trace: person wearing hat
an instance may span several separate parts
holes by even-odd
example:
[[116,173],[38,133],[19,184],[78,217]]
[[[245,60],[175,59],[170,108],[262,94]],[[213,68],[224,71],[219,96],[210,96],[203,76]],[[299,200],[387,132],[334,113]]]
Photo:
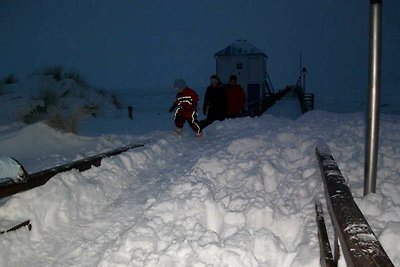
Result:
[[227,108],[226,113],[228,118],[234,118],[240,116],[242,110],[245,106],[246,100],[246,96],[243,89],[242,88],[237,82],[237,76],[235,75],[231,75],[229,79],[229,83],[228,84],[225,88],[226,92]]
[[185,122],[188,121],[189,125],[195,132],[197,137],[202,136],[202,130],[199,124],[197,112],[197,107],[199,98],[196,92],[192,89],[187,86],[185,80],[181,79],[175,79],[173,86],[176,92],[176,99],[174,103],[169,110],[170,113],[174,111],[174,120],[176,128],[175,132],[179,134],[181,133]]
[[216,75],[212,75],[210,78],[210,85],[207,87],[204,100],[203,107],[203,114],[207,116],[206,120],[202,120],[202,126],[203,128],[214,122],[216,119],[221,121],[225,119],[226,113],[226,96],[224,87],[221,84],[219,77]]

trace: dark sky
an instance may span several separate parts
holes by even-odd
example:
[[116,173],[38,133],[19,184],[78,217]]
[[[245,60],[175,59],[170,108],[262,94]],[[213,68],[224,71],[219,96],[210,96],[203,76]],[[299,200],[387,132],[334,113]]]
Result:
[[[340,92],[363,91],[367,88],[368,57],[369,1],[353,0],[256,0],[250,1],[236,0],[181,0],[151,0],[147,1],[127,0],[2,0],[0,4],[0,30],[2,38],[0,45],[0,77],[13,73],[22,76],[50,65],[59,64],[82,73],[92,85],[104,88],[140,88],[170,86],[175,77],[183,77],[191,85],[206,85],[210,74],[215,71],[214,53],[240,38],[244,38],[267,54],[269,58],[268,65],[269,73],[275,88],[281,88],[296,81],[299,69],[299,54],[302,53],[303,64],[308,68],[307,87],[311,90],[326,94]],[[400,4],[398,0],[386,0],[384,4],[384,60],[383,82],[391,88],[395,85],[400,86],[400,59],[398,51],[400,47],[400,19],[398,15]]]

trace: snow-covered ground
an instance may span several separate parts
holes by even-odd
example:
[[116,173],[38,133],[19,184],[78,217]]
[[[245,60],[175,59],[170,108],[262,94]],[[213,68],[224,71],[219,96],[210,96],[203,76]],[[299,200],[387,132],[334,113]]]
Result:
[[[282,110],[294,109],[292,103],[284,109],[276,107],[260,117],[231,119],[209,125],[201,139],[196,139],[190,128],[186,127],[182,136],[172,135],[173,125],[172,116],[166,112],[173,99],[173,92],[168,90],[152,94],[123,93],[125,102],[132,103],[134,110],[133,120],[128,119],[126,110],[109,110],[100,116],[82,121],[80,135],[57,132],[42,123],[6,129],[0,137],[0,156],[12,156],[20,160],[30,172],[98,153],[122,145],[149,141],[146,145],[102,161],[102,165],[81,173],[72,171],[57,175],[45,185],[3,200],[0,208],[1,230],[28,219],[32,222],[32,232],[23,229],[0,236],[0,266],[253,266],[319,266],[319,249],[315,219],[314,203],[317,199],[325,204],[321,177],[314,150],[318,144],[325,143],[330,147],[360,207],[395,265],[400,266],[400,177],[400,115],[382,115],[379,154],[377,193],[363,197],[364,117],[363,113],[339,114],[316,110],[297,118],[283,116]],[[339,266],[346,266],[342,259]]]

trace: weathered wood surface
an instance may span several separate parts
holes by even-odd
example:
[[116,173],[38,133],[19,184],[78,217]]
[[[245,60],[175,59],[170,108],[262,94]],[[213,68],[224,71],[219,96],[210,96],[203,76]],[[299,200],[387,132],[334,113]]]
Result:
[[322,267],[335,267],[338,265],[337,264],[334,260],[327,232],[324,218],[323,211],[321,203],[315,203],[316,215],[316,220],[318,228],[318,233],[320,248],[320,263]]
[[32,228],[32,224],[31,226],[30,220],[26,220],[28,221],[25,221],[9,229],[4,231],[0,231],[0,234],[2,234],[17,230],[25,226],[27,226],[28,230],[30,231]]
[[328,147],[324,146],[319,146],[316,150],[316,154],[318,159],[321,171],[326,193],[327,204],[336,233],[338,235],[342,249],[347,265],[357,267],[366,266],[395,267],[381,245],[364,216],[356,204],[346,181],[333,157],[330,152]]
[[121,147],[116,149],[79,160],[66,164],[51,168],[28,175],[28,179],[24,182],[11,184],[4,186],[0,186],[0,198],[8,196],[24,191],[40,186],[44,184],[50,179],[54,176],[59,173],[68,171],[74,169],[81,171],[89,170],[93,166],[100,166],[102,158],[108,157],[119,154],[133,148],[144,146],[144,144],[133,144],[127,146]]

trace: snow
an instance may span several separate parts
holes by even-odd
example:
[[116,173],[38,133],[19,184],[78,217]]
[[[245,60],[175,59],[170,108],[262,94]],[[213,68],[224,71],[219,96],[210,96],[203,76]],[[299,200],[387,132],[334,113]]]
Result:
[[260,117],[233,119],[217,122],[207,127],[201,139],[195,138],[191,129],[186,125],[182,136],[173,135],[173,119],[167,111],[175,96],[172,89],[150,90],[138,96],[137,91],[126,91],[121,94],[126,105],[131,104],[134,109],[133,121],[127,118],[127,111],[108,108],[95,118],[89,117],[82,121],[79,135],[57,131],[42,123],[14,127],[15,122],[10,119],[4,122],[0,137],[0,156],[14,156],[31,172],[99,153],[119,146],[147,141],[146,145],[103,160],[102,165],[83,172],[74,170],[59,174],[43,186],[3,199],[0,208],[0,231],[29,219],[33,230],[20,229],[0,236],[0,266],[237,266],[319,266],[319,248],[314,204],[316,200],[325,203],[322,182],[315,152],[316,145],[323,144],[329,146],[360,207],[380,241],[395,265],[400,266],[400,248],[397,241],[400,237],[400,187],[398,182],[400,149],[400,116],[382,114],[381,119],[377,193],[363,197],[364,117],[362,113],[337,114],[319,110],[309,112],[299,117],[299,113],[284,116],[283,110],[296,110],[293,98],[282,99],[275,108]]
[[235,42],[216,53],[215,56],[219,56],[240,55],[245,55],[249,54],[256,55],[262,55],[266,56],[263,52],[251,44],[247,42],[248,41],[243,39],[239,39],[235,41]]
[[18,182],[22,180],[23,180],[24,173],[20,166],[16,161],[11,158],[7,157],[1,157],[0,155],[0,183],[1,183],[13,180],[13,181]]
[[[280,100],[278,100],[278,104],[274,105],[269,109],[265,113],[270,114],[276,117],[279,117],[286,118],[294,120],[300,117],[302,110],[301,112],[301,107],[300,107],[298,98],[295,92],[291,91],[285,96]],[[293,137],[289,137],[289,139],[291,138]]]

